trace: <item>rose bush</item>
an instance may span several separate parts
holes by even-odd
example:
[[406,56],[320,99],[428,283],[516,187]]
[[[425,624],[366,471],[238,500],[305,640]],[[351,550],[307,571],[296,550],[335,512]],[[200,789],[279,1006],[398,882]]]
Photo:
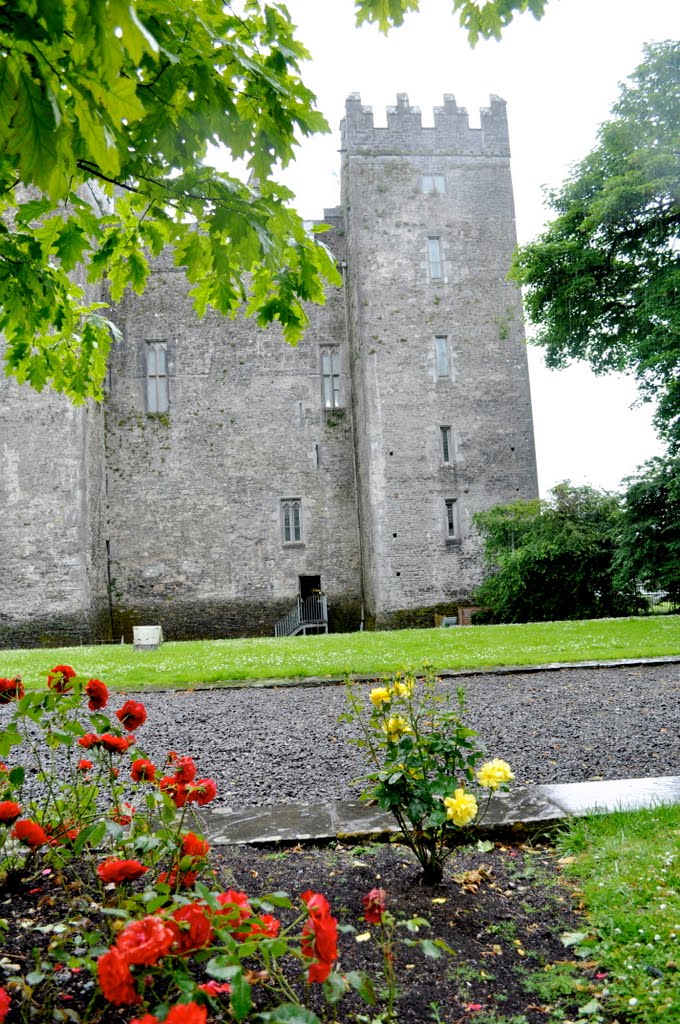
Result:
[[[209,1016],[244,1021],[256,1013],[261,1020],[293,1019],[294,1013],[304,1013],[304,1021],[314,1024],[319,1018],[305,1007],[309,986],[319,986],[333,1002],[352,986],[361,992],[371,991],[364,977],[354,972],[345,980],[337,972],[337,924],[324,895],[306,890],[298,907],[282,892],[251,900],[245,892],[218,887],[209,862],[210,843],[200,835],[198,821],[187,827],[194,808],[208,805],[218,794],[214,780],[200,775],[193,758],[170,751],[163,765],[152,762],[139,744],[138,734],[148,717],[143,702],[127,699],[110,718],[105,712],[113,698],[99,679],[81,680],[71,666],[60,665],[50,671],[45,689],[25,694],[19,678],[0,688],[0,702],[16,704],[12,718],[0,735],[0,756],[8,757],[21,744],[30,751],[25,765],[0,766],[0,880],[28,886],[45,875],[58,878],[71,899],[67,918],[43,949],[40,970],[8,977],[7,987],[29,1000],[32,1019],[52,1019],[50,957],[56,970],[90,971],[98,992],[80,1023],[99,1020],[108,1005],[133,1011],[138,1024],[205,1024]],[[0,1021],[9,1006],[6,990],[0,988]],[[27,772],[33,772],[31,794],[23,795]],[[289,962],[298,963],[297,983]]]
[[[435,884],[442,880],[445,861],[466,838],[468,826],[481,820],[492,791],[506,788],[515,776],[506,762],[497,758],[476,768],[483,755],[475,742],[477,733],[463,724],[464,692],[459,688],[455,708],[447,694],[437,691],[437,679],[430,672],[421,683],[411,676],[398,676],[386,684],[371,688],[368,701],[364,701],[358,684],[347,681],[349,710],[341,720],[359,723],[362,735],[355,741],[368,755],[374,767],[363,779],[365,788],[361,798],[374,800],[394,815],[405,841],[421,864],[425,884]],[[488,794],[481,812],[477,796],[469,790],[475,785]]]

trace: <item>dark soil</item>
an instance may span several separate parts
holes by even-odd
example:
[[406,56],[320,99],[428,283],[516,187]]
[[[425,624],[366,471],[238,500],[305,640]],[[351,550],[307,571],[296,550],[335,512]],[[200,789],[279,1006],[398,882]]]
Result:
[[[571,1016],[601,988],[595,963],[574,962],[560,940],[561,932],[580,930],[576,895],[561,879],[557,853],[547,844],[509,846],[498,842],[491,851],[462,850],[449,860],[443,884],[433,889],[421,885],[418,865],[408,850],[393,843],[351,847],[334,844],[323,848],[297,847],[277,850],[242,847],[213,848],[213,863],[220,887],[241,889],[253,898],[284,889],[295,900],[308,888],[325,893],[340,924],[353,926],[357,932],[339,935],[339,971],[365,970],[381,988],[382,957],[376,941],[378,928],[363,921],[361,897],[375,886],[387,891],[388,908],[399,921],[421,916],[431,923],[415,934],[399,926],[395,950],[399,995],[396,1019],[402,1024],[545,1024]],[[90,894],[80,883],[39,874],[11,890],[0,890],[0,915],[9,921],[0,952],[0,970],[8,977],[27,974],[38,963],[48,964],[47,948],[55,934],[37,930],[81,915],[96,919]],[[33,994],[25,993],[20,1011],[21,993],[15,988],[8,1022],[56,1020],[120,1024],[136,1016],[133,1008],[117,1009],[95,998],[95,986],[87,970],[71,972],[62,952],[52,952],[48,977],[34,986]],[[343,1024],[373,1020],[384,1006],[367,1007],[353,992],[334,1008],[325,1007],[317,986],[313,985],[310,1006],[323,1020]],[[405,945],[403,939],[442,939],[452,949],[437,959],[427,957],[418,945]],[[209,1017],[210,1022],[230,1019],[225,1003],[225,1015]],[[355,935],[369,931],[372,939],[358,942]]]

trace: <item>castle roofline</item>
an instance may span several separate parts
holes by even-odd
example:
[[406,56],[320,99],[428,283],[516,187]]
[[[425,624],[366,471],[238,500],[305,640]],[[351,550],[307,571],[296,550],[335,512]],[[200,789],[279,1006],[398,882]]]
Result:
[[387,127],[375,127],[372,107],[363,105],[359,92],[347,97],[345,117],[341,123],[342,146],[348,153],[397,154],[413,151],[428,154],[479,154],[497,156],[510,156],[506,106],[506,101],[491,94],[489,106],[480,109],[481,128],[470,128],[467,109],[457,105],[453,94],[444,94],[442,106],[433,107],[434,127],[423,127],[420,107],[411,106],[407,93],[398,93],[396,105],[386,107]]

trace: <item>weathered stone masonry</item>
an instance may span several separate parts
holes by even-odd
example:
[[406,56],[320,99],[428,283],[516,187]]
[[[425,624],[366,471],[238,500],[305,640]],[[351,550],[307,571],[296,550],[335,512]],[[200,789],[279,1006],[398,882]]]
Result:
[[[515,237],[505,103],[493,97],[478,129],[469,129],[466,113],[448,96],[427,129],[404,95],[388,110],[387,128],[374,128],[372,113],[352,95],[342,125],[342,207],[324,212],[331,230],[325,238],[343,268],[345,288],[331,290],[326,307],[311,309],[311,328],[297,349],[286,347],[276,330],[259,331],[245,318],[195,317],[184,276],[167,260],[158,261],[144,297],[127,296],[114,312],[124,338],[113,350],[105,407],[73,409],[59,397],[0,382],[0,499],[2,503],[0,643],[39,643],[117,635],[137,622],[161,622],[169,638],[268,634],[303,586],[318,583],[328,596],[332,627],[344,630],[367,625],[431,624],[433,609],[447,610],[468,597],[481,577],[480,547],[469,521],[473,511],[537,493],[529,386],[518,292],[505,281]],[[168,411],[150,414],[147,395],[150,342],[166,351]],[[287,538],[282,517],[299,513],[299,527],[289,519]]]

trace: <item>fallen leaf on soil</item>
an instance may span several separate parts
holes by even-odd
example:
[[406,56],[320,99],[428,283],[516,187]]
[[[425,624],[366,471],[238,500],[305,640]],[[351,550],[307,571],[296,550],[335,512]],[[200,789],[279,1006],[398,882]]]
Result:
[[463,887],[463,889],[469,892],[476,893],[480,885],[484,881],[489,881],[491,877],[491,871],[487,865],[480,865],[479,869],[470,870],[460,873],[452,875],[452,880]]
[[252,970],[248,970],[244,972],[243,977],[248,984],[253,985],[263,982],[269,979],[269,973],[265,970],[258,971]]

